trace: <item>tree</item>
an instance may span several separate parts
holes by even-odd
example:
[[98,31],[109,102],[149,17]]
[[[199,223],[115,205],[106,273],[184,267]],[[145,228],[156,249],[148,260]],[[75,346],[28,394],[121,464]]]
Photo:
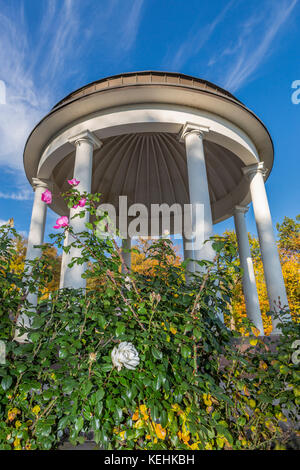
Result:
[[[61,257],[57,255],[57,250],[55,247],[46,244],[44,247],[42,256],[45,261],[47,260],[49,269],[51,273],[49,280],[46,287],[42,290],[42,295],[48,295],[49,292],[54,291],[59,288],[60,269],[61,261]],[[11,260],[10,267],[10,272],[13,274],[20,274],[23,272],[26,255],[27,244],[27,240],[22,236],[18,234],[17,236],[14,236],[12,241],[13,243],[14,255]]]
[[300,215],[297,215],[294,221],[292,218],[285,217],[281,224],[277,223],[276,227],[278,231],[279,239],[279,245],[280,249],[293,254],[300,252]]
[[[149,275],[153,276],[155,272],[154,267],[158,265],[159,261],[152,256],[151,252],[151,248],[155,241],[154,239],[148,238],[140,238],[132,253],[132,260],[131,264],[132,266],[132,270],[140,274]],[[182,259],[178,253],[178,249],[176,246],[174,249],[174,256],[167,254],[167,260],[169,265],[180,266]]]
[[[300,275],[299,271],[300,251],[300,225],[298,222],[300,216],[297,216],[295,220],[285,217],[283,223],[277,224],[278,236],[278,246],[283,275],[286,287],[288,299],[292,317],[295,321],[299,321],[300,311]],[[268,314],[269,310],[268,298],[264,275],[263,265],[260,251],[258,239],[250,234],[248,234],[251,251],[261,312],[264,325],[265,333],[270,334],[272,327],[271,319]],[[246,315],[246,308],[242,288],[241,276],[237,273],[232,273],[232,287],[233,291],[232,310],[236,325],[238,326]],[[225,232],[225,236],[230,240],[232,245],[237,249],[237,242],[235,232]],[[236,257],[235,263],[239,265],[238,257]]]

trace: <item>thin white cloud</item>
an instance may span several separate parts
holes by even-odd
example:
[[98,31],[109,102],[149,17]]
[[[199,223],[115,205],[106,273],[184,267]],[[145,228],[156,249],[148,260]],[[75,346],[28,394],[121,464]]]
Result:
[[31,190],[22,190],[18,192],[6,193],[0,192],[0,198],[5,199],[15,200],[19,201],[23,200],[31,200],[33,197],[33,191]]
[[6,104],[0,104],[0,166],[12,167],[21,170],[23,165],[22,155],[25,142],[28,135],[34,125],[49,108],[50,101],[46,86],[43,90],[37,88],[34,74],[31,68],[30,53],[30,48],[28,40],[27,28],[24,22],[24,15],[22,8],[14,13],[14,17],[5,16],[4,13],[0,14],[0,50],[1,76],[6,88]]
[[[261,17],[257,17],[257,12],[244,24],[244,28],[233,49],[227,48],[223,51],[222,55],[230,55],[230,64],[234,61],[234,65],[230,67],[223,81],[223,86],[233,92],[240,88],[244,83],[250,79],[258,68],[272,51],[272,44],[280,30],[287,21],[299,0],[272,2],[272,9],[267,8]],[[235,62],[233,58],[235,55]]]
[[[57,3],[52,1],[48,6],[48,10],[45,10],[44,19],[40,27],[40,35],[45,37],[46,43],[41,45],[41,51],[47,51],[41,72],[41,78],[45,80],[49,83],[56,78],[56,79],[63,70],[65,80],[72,71],[65,68],[65,63],[70,57],[77,56],[82,46],[81,42],[77,41],[80,27],[80,20],[79,13],[76,7],[76,3],[71,0],[64,0],[63,4],[56,9]],[[47,13],[50,9],[50,14]],[[46,24],[46,30],[44,26]]]
[[143,0],[134,0],[133,4],[132,4],[130,12],[125,22],[124,26],[122,30],[122,35],[120,43],[122,49],[128,51],[133,45],[135,41],[140,23],[143,4]]
[[140,22],[143,0],[133,0],[129,14],[128,9],[122,0],[112,0],[99,9],[99,4],[86,0],[83,8],[80,3],[73,0],[47,0],[37,21],[37,27],[34,32],[30,31],[29,24],[24,11],[24,2],[19,2],[19,7],[13,11],[6,4],[0,15],[0,77],[6,88],[6,102],[0,101],[0,166],[10,167],[22,171],[23,167],[22,155],[26,140],[33,127],[65,93],[70,91],[70,80],[80,87],[87,71],[82,65],[81,57],[87,56],[101,49],[101,44],[111,43],[111,59],[118,53],[121,47],[127,54],[134,45]]
[[196,56],[205,43],[208,42],[217,27],[224,19],[227,13],[234,4],[235,0],[230,0],[227,4],[220,12],[212,22],[199,29],[199,27],[192,29],[187,38],[181,45],[174,56],[170,60],[170,55],[165,61],[171,69],[175,70],[179,70],[191,57]]

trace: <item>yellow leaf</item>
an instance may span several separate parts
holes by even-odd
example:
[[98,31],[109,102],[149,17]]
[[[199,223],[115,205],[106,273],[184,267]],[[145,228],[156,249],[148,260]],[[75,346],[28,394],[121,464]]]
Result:
[[152,423],[153,425],[153,427],[158,438],[164,440],[166,436],[166,431],[160,424]]
[[139,408],[144,420],[146,420],[150,417],[149,416],[147,412],[147,408],[146,405],[142,404]]
[[41,408],[37,405],[32,408],[32,412],[36,415],[38,415],[39,411],[40,413]]
[[134,426],[137,430],[138,429],[142,428],[144,424],[142,419],[138,419],[135,423]]
[[193,450],[199,450],[198,444],[196,443],[191,444],[193,445],[189,445],[189,448]]

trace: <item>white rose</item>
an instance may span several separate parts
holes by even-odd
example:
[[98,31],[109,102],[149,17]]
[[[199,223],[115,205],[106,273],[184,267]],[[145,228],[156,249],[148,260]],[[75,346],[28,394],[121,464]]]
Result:
[[138,353],[132,343],[126,342],[121,342],[119,345],[114,347],[111,354],[112,362],[119,372],[123,366],[128,369],[134,370],[136,368],[140,361]]

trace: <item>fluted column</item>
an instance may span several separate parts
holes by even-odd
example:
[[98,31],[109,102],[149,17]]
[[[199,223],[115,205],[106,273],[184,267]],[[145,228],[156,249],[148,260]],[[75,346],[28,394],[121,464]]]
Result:
[[[60,289],[64,287],[64,279],[66,268],[67,266],[69,253],[66,253],[63,249],[62,254],[61,262],[60,279],[60,283],[59,287]],[[65,232],[64,243],[63,247],[67,247],[69,242],[68,239],[69,232],[66,230]]]
[[[265,171],[263,162],[248,166],[243,168],[243,172],[248,178],[250,182],[250,189],[254,212],[258,234],[264,270],[264,274],[267,288],[270,311],[277,314],[281,308],[288,307],[288,303],[285,286],[283,278],[280,260],[276,242],[273,229],[271,216],[265,186],[264,179]],[[277,334],[281,331],[277,329],[278,320],[272,317],[273,330],[271,334]]]
[[[193,249],[189,248],[190,244],[190,240],[183,234],[182,238],[183,243],[183,247],[184,261],[185,261],[188,259],[194,260],[194,254]],[[193,262],[191,261],[189,261],[186,267],[186,271],[192,273],[195,271],[195,267]]]
[[210,242],[203,244],[205,240],[212,236],[213,229],[212,216],[207,176],[203,141],[205,134],[209,133],[209,128],[190,123],[186,123],[181,132],[180,136],[180,140],[185,142],[188,174],[190,202],[192,206],[192,229],[194,234],[193,247],[194,258],[197,260],[212,260],[215,254]]
[[246,225],[245,216],[248,210],[248,207],[235,206],[234,217],[236,233],[238,245],[240,264],[243,270],[242,281],[246,307],[247,316],[263,336],[264,333],[263,324],[261,315],[254,271]]
[[[26,255],[26,261],[30,261],[41,257],[42,249],[35,246],[43,244],[47,209],[47,204],[42,201],[42,194],[47,189],[52,189],[52,183],[49,181],[32,178],[32,184],[34,191],[34,199],[30,227],[29,231]],[[23,326],[30,327],[30,320],[28,316],[24,314],[20,314],[17,321],[17,326]],[[38,293],[29,293],[27,297],[28,302],[34,307],[37,305]],[[28,335],[18,336],[18,328],[16,331],[15,339],[20,342],[26,341]]]
[[[129,238],[123,239],[122,240],[122,256],[125,264],[130,271],[131,268],[131,252],[129,251],[131,248],[131,238],[127,237]],[[123,264],[122,267],[122,271],[124,274],[125,270]]]
[[[80,193],[91,192],[92,169],[93,159],[93,152],[94,148],[98,148],[102,145],[98,138],[88,131],[83,132],[68,141],[76,147],[73,177],[80,181],[80,182],[76,188]],[[86,263],[80,265],[80,264],[75,263],[73,267],[66,266],[63,278],[63,287],[72,288],[85,288],[86,284],[86,280],[82,276],[86,269]],[[86,230],[85,224],[89,221],[89,213],[86,211],[84,217],[76,217],[72,219],[73,216],[79,212],[86,209],[79,207],[75,209],[71,207],[70,212],[70,226],[72,227],[74,234],[79,233]],[[71,247],[70,251],[67,257],[67,262],[70,263],[74,257],[81,257],[81,249],[76,247]],[[68,243],[72,243],[74,241],[74,237],[69,232],[68,239]]]

